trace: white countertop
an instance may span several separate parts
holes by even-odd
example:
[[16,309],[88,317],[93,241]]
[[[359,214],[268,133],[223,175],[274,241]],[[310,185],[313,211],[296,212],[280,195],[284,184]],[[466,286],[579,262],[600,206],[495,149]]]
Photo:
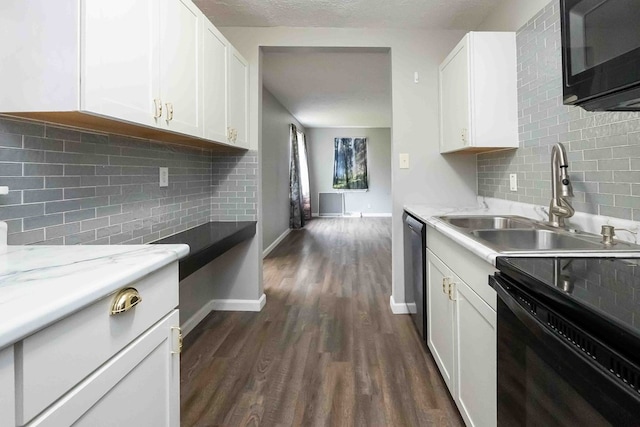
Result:
[[[544,222],[548,219],[543,207],[521,203],[489,198],[479,198],[479,202],[476,206],[460,207],[443,207],[409,204],[404,206],[405,210],[426,223],[476,255],[495,266],[497,257],[502,255],[500,253],[475,240],[465,233],[460,231],[437,218],[438,216],[451,215],[514,215],[521,216]],[[608,217],[577,213],[567,224],[573,228],[595,234],[600,232],[599,227],[604,224],[609,224],[618,227],[630,229],[634,232],[638,232],[638,223]],[[540,257],[552,257],[556,256],[573,257],[595,257],[599,256],[613,258],[640,258],[640,253],[628,252],[608,252],[601,255],[596,253],[548,252],[546,253],[533,253],[509,254],[509,256]],[[615,238],[637,244],[636,235],[621,232]]]
[[495,266],[495,260],[499,253],[492,249],[478,242],[467,235],[446,224],[446,223],[436,218],[439,216],[450,215],[504,215],[509,213],[501,212],[494,212],[491,208],[478,206],[453,208],[451,207],[437,207],[418,205],[405,205],[404,209],[416,217],[437,230],[481,258]]
[[187,255],[189,251],[188,245],[143,245],[117,246],[5,246],[0,254],[0,348],[7,346],[77,311],[160,268]]

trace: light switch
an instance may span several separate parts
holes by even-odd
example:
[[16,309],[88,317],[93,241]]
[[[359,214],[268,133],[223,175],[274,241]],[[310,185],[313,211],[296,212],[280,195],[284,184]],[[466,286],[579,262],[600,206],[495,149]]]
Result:
[[168,187],[169,181],[168,168],[166,167],[160,167],[159,170],[159,186],[162,187]]
[[407,153],[400,153],[399,156],[399,168],[402,169],[409,169],[409,154]]
[[510,191],[517,191],[518,187],[517,182],[517,174],[510,174]]

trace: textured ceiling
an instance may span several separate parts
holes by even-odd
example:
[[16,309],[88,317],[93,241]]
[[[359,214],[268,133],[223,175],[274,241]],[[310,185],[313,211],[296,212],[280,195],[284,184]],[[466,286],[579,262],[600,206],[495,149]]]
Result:
[[388,49],[347,48],[264,48],[263,63],[263,85],[306,127],[391,127],[391,80],[390,57]]
[[195,0],[196,3],[216,26],[273,27],[277,26],[296,27],[331,27],[441,29],[474,30],[500,0]]

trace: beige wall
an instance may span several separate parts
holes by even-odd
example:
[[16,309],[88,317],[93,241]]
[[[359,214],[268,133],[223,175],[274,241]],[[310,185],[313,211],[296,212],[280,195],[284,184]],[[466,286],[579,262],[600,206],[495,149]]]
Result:
[[380,214],[391,214],[392,201],[391,196],[391,133],[389,128],[308,128],[307,133],[307,144],[309,155],[311,197],[313,211],[318,213],[318,192],[333,192],[334,138],[339,137],[367,137],[367,153],[368,181],[369,187],[367,191],[345,192],[345,212],[375,215]]
[[[260,108],[262,104],[260,68],[261,58],[260,46],[355,47],[387,47],[391,49],[392,91],[392,207],[393,290],[394,300],[404,302],[403,247],[402,219],[403,205],[413,203],[456,206],[474,204],[476,195],[476,167],[475,155],[455,155],[441,156],[438,151],[439,130],[438,123],[438,66],[465,33],[461,31],[432,31],[322,28],[250,28],[228,27],[220,29],[250,63],[250,95],[251,147],[260,149],[260,156],[263,156],[261,131],[262,123]],[[411,169],[398,169],[398,156],[401,152],[410,154]],[[420,83],[414,83],[414,71],[420,74]],[[258,186],[261,202],[263,183]],[[263,218],[264,213],[260,203],[259,214]]]
[[538,12],[548,4],[550,0],[503,0],[496,7],[478,27],[476,31],[516,31]]

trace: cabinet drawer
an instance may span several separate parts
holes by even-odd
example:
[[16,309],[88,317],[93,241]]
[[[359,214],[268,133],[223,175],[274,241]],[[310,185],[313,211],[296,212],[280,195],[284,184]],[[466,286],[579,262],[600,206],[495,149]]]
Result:
[[120,352],[30,423],[28,427],[87,426],[95,427],[104,426],[152,426],[179,427],[179,362],[177,329],[179,324],[177,309]]
[[477,294],[495,311],[497,307],[497,295],[494,289],[488,283],[488,277],[497,271],[495,267],[469,251],[432,227],[427,227],[427,246],[436,256]]
[[138,290],[142,301],[129,311],[114,315],[110,314],[114,295],[109,296],[27,338],[20,344],[16,346],[16,364],[22,368],[16,382],[18,407],[17,416],[19,425],[24,424],[50,405],[177,306],[178,302],[178,263],[176,262],[125,287],[132,287]]

